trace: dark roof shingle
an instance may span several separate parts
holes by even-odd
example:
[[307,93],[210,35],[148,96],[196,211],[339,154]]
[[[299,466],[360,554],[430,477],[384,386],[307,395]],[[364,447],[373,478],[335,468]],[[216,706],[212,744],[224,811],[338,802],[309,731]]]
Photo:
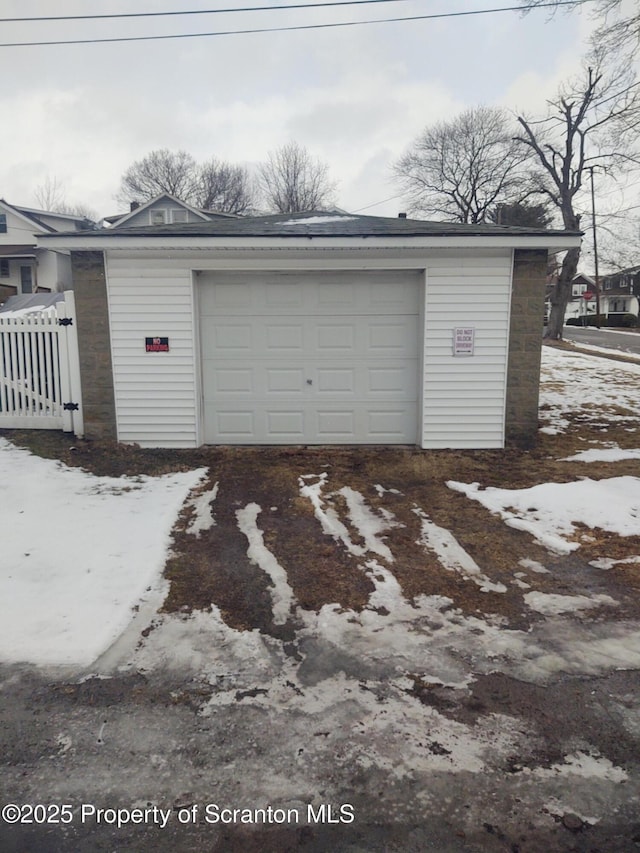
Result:
[[[160,226],[142,226],[116,230],[119,237],[177,237],[181,236],[226,237],[355,237],[463,236],[518,235],[522,236],[561,235],[580,232],[553,231],[530,227],[437,222],[409,219],[311,211],[307,213],[266,215]],[[109,228],[91,232],[91,236],[114,236],[116,231]]]

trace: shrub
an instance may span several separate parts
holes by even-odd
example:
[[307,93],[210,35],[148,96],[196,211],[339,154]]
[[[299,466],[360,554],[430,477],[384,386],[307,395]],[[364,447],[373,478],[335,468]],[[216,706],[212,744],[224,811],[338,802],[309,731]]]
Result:
[[566,325],[575,326],[607,326],[605,315],[600,315],[590,314],[579,317],[570,318],[566,321]]
[[639,326],[639,320],[638,316],[632,313],[626,313],[620,317],[619,324],[622,327],[631,328],[635,328]]

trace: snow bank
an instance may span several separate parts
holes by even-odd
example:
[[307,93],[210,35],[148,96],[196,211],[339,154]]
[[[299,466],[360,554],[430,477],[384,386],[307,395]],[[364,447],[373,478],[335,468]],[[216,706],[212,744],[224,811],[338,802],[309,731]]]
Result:
[[640,478],[628,476],[599,480],[585,479],[568,483],[546,483],[525,489],[515,490],[490,487],[484,489],[477,483],[468,484],[452,481],[446,483],[450,488],[464,494],[500,516],[509,526],[529,532],[540,544],[557,553],[567,553],[578,548],[580,543],[572,540],[577,531],[576,524],[580,523],[590,528],[598,528],[624,536],[640,535]]
[[204,477],[205,469],[157,477],[99,477],[54,461],[41,459],[0,439],[0,538],[2,542],[2,567],[0,571],[0,600],[3,604],[0,626],[0,661],[59,665],[88,665],[104,651],[130,623],[132,609],[150,586],[156,582],[164,566],[172,527],[188,492]]

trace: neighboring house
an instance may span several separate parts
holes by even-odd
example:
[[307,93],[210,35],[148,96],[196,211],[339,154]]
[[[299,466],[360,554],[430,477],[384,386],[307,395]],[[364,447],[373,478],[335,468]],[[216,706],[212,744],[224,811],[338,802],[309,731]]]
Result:
[[86,433],[149,447],[194,447],[204,445],[406,444],[429,448],[501,448],[506,442],[531,441],[537,433],[542,319],[548,252],[580,246],[580,233],[481,224],[473,225],[315,212],[302,214],[220,219],[195,223],[109,229],[41,238],[47,247],[71,252],[78,327]]
[[[595,294],[596,290],[595,279],[584,273],[578,273],[572,281],[572,293],[566,308],[565,315],[565,323],[571,319],[576,319],[585,318],[591,314],[595,314],[596,310],[596,305]],[[546,323],[549,317],[551,304],[550,297],[556,282],[547,283],[544,318]],[[587,300],[583,297],[585,293],[591,293],[595,295]]]
[[601,283],[601,313],[605,315],[609,324],[616,325],[626,314],[640,315],[640,266],[636,266],[602,277]]
[[[588,315],[596,313],[596,284],[595,279],[584,273],[579,273],[572,279],[572,294],[565,313],[565,323],[569,318],[585,319]],[[585,299],[584,294],[593,294],[589,299]]]
[[106,217],[102,220],[114,228],[149,226],[159,226],[201,222],[216,219],[236,218],[235,214],[227,214],[214,211],[207,211],[198,209],[167,193],[164,193],[145,203],[132,202],[130,212]]
[[75,231],[92,226],[86,218],[76,215],[47,212],[10,204],[0,198],[0,302],[15,294],[62,290],[71,285],[71,270],[69,253],[63,250],[52,250],[41,247],[38,242],[39,235]]
[[[600,278],[600,313],[604,318],[604,322],[609,326],[623,325],[623,318],[630,314],[636,317],[640,316],[640,266],[635,266]],[[596,314],[597,307],[595,278],[579,272],[572,281],[572,294],[565,313],[565,322],[570,320],[587,321],[588,316]],[[545,304],[545,322],[548,318],[550,307],[550,295],[555,284],[547,284],[547,294]],[[594,294],[588,299],[583,298],[585,293]]]

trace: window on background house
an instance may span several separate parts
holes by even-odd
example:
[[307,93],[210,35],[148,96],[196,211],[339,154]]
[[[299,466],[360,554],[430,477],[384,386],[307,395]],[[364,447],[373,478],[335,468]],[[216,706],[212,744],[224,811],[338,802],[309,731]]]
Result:
[[0,233],[7,233],[7,221],[6,214],[0,214]]
[[163,210],[154,210],[150,212],[150,224],[155,226],[160,225],[164,225],[166,222],[166,212]]
[[188,220],[188,215],[186,210],[182,209],[172,209],[171,214],[171,219],[172,223],[186,223]]
[[0,277],[10,277],[10,264],[8,259],[2,259],[0,262]]

